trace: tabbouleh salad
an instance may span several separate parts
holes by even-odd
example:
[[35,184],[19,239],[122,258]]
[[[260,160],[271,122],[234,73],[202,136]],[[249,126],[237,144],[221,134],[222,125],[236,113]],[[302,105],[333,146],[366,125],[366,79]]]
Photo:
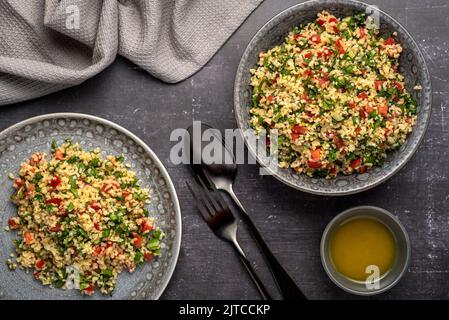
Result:
[[12,198],[18,209],[18,215],[9,219],[8,224],[10,230],[17,230],[18,236],[15,241],[17,258],[6,261],[11,269],[18,267],[32,270],[35,278],[45,285],[66,288],[69,267],[74,268],[79,274],[78,288],[83,294],[92,295],[97,287],[102,293],[109,294],[114,290],[118,274],[124,269],[133,272],[136,267],[160,254],[160,241],[164,235],[162,231],[156,228],[145,207],[149,199],[148,190],[140,187],[135,173],[127,169],[123,156],[102,158],[99,150],[85,151],[77,144],[67,141],[59,146],[53,141],[51,159],[47,160],[46,153],[34,153],[31,158],[20,165],[19,178],[12,177],[16,191]]
[[404,87],[404,76],[398,72],[399,58],[403,48],[392,36],[385,39],[379,36],[379,30],[371,25],[362,13],[340,19],[323,10],[313,22],[296,28],[290,32],[282,44],[260,54],[257,68],[251,70],[253,91],[251,113],[251,125],[258,133],[263,130],[278,129],[278,154],[279,166],[283,168],[293,168],[296,172],[319,177],[334,178],[338,173],[349,174],[356,172],[362,173],[374,166],[381,166],[389,150],[395,149],[404,143],[416,122],[417,103]]

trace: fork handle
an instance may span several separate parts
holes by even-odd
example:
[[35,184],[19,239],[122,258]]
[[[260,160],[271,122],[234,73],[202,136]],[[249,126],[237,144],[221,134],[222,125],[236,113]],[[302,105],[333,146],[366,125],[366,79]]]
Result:
[[272,297],[271,297],[263,283],[252,266],[250,261],[246,258],[246,256],[242,250],[238,243],[233,241],[232,243],[238,254],[240,259],[245,267],[250,276],[257,288],[263,300],[272,300]]
[[248,226],[258,246],[265,256],[267,262],[273,276],[282,295],[285,300],[303,300],[307,299],[291,277],[290,276],[278,261],[267,245],[241,203],[235,194],[231,186],[227,189],[222,189],[228,193],[242,213],[241,215]]

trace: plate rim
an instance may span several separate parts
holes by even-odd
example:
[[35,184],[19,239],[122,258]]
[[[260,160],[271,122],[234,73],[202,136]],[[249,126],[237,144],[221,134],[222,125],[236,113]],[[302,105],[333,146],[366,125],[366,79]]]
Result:
[[174,204],[174,209],[176,213],[176,232],[174,244],[174,252],[172,252],[173,262],[171,266],[168,269],[166,280],[162,282],[155,294],[154,300],[158,300],[165,291],[172,278],[178,262],[180,252],[182,236],[182,216],[178,196],[172,180],[167,170],[159,158],[151,148],[142,140],[136,135],[129,130],[118,124],[106,119],[93,115],[83,113],[69,112],[59,112],[55,113],[51,113],[34,116],[18,122],[8,127],[0,132],[0,139],[25,126],[36,122],[58,118],[68,117],[95,121],[119,131],[131,138],[144,149],[144,151],[150,155],[156,164],[167,183],[168,190],[172,193],[172,200]]
[[[381,14],[386,16],[398,25],[410,39],[415,46],[419,55],[424,63],[422,68],[426,77],[429,81],[429,110],[427,116],[425,114],[423,132],[417,141],[414,148],[401,164],[396,167],[388,174],[377,181],[360,188],[344,191],[323,191],[315,190],[306,186],[302,186],[295,184],[280,176],[274,172],[270,166],[264,168],[277,180],[288,186],[300,191],[314,195],[338,197],[360,193],[371,189],[387,181],[402,169],[414,156],[418,150],[426,134],[430,123],[432,112],[432,100],[433,96],[432,85],[432,79],[421,49],[417,42],[406,28],[391,15],[379,8],[376,8]],[[350,4],[367,7],[370,5],[367,3],[355,0],[339,0],[335,1],[309,0],[304,2],[289,6],[273,16],[261,26],[251,38],[241,56],[236,72],[233,91],[233,103],[234,117],[241,134],[243,129],[240,124],[240,113],[243,109],[239,95],[239,91],[241,87],[244,59],[258,40],[263,31],[269,30],[270,25],[284,16],[287,16],[292,11],[300,10],[304,6],[315,3],[318,4],[325,2],[327,3],[336,2],[344,4]],[[261,165],[260,159],[257,153],[250,146],[244,134],[243,140],[250,153],[256,160],[259,165]]]

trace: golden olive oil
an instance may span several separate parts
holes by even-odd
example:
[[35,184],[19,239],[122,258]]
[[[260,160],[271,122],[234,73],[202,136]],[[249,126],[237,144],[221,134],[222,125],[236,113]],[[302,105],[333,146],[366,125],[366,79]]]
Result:
[[359,217],[349,219],[341,224],[333,233],[330,239],[330,254],[336,270],[346,277],[356,281],[365,281],[370,274],[366,272],[366,268],[371,265],[377,266],[379,269],[380,276],[385,274],[392,268],[396,255],[396,241],[390,229],[384,224],[376,219],[368,217]]

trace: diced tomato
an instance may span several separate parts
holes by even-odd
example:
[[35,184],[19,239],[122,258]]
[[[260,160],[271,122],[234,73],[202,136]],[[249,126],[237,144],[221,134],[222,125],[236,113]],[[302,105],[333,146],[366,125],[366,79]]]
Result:
[[267,98],[266,97],[268,103],[273,103],[275,99],[272,95],[268,95]]
[[353,160],[350,165],[352,165],[350,166],[354,169],[361,165],[362,163],[362,159],[360,158],[356,158],[358,159]]
[[381,114],[383,116],[387,116],[388,114],[388,106],[385,104],[378,106],[378,110],[379,114]]
[[110,248],[113,244],[113,242],[111,241],[107,241],[106,244],[105,249],[106,249]]
[[368,96],[369,95],[365,92],[361,92],[356,96],[360,99],[366,99]]
[[61,224],[57,223],[56,225],[50,228],[49,229],[50,232],[59,232],[61,229]]
[[141,223],[140,228],[141,232],[144,233],[151,231],[153,228],[153,227],[149,221],[145,220]]
[[310,52],[308,52],[304,54],[304,58],[309,59],[312,57],[312,53]]
[[306,69],[304,72],[304,75],[307,79],[308,77],[313,78],[314,74],[315,73],[311,70]]
[[366,34],[365,28],[361,27],[359,29],[359,36],[361,39],[365,38]]
[[313,161],[318,161],[320,157],[320,148],[318,148],[314,150],[311,153],[311,157]]
[[375,90],[378,91],[382,90],[382,88],[384,81],[380,81],[376,80],[375,83]]
[[301,100],[305,100],[307,103],[311,103],[312,101],[313,100],[309,98],[307,94],[302,94],[301,96]]
[[318,161],[313,161],[309,160],[308,162],[308,166],[311,168],[315,168],[315,169],[323,167],[322,166],[322,164]]
[[90,206],[93,210],[97,211],[101,209],[102,208],[100,203],[96,202],[94,202],[90,204]]
[[39,278],[41,274],[41,272],[39,271],[37,271],[33,273],[33,274],[36,279],[40,279]]
[[330,17],[328,20],[329,23],[333,23],[339,21],[334,17]]
[[394,86],[400,91],[402,91],[404,88],[402,84],[398,82],[394,82]]
[[102,251],[102,250],[101,246],[95,246],[92,254],[94,255],[92,256],[98,256]]
[[19,178],[16,178],[14,181],[14,187],[17,188],[18,188],[24,185],[25,183],[25,181]]
[[307,128],[298,124],[297,124],[292,128],[292,132],[300,134],[305,134],[307,132]]
[[9,218],[8,221],[8,225],[11,230],[14,230],[20,228],[20,224],[18,222],[18,218],[12,217],[14,218]]
[[344,140],[337,136],[333,136],[335,137],[333,139],[334,143],[338,149],[340,149],[345,146],[344,141]]
[[50,181],[49,184],[51,187],[55,188],[61,184],[61,181],[59,177],[55,175]]
[[25,193],[25,197],[28,198],[35,193],[35,186],[32,184],[27,184],[26,188],[27,188],[26,192]]
[[325,21],[321,19],[317,19],[317,23],[319,26],[323,26],[325,23]]
[[138,248],[142,246],[143,240],[141,236],[136,232],[133,232],[132,235],[133,237],[132,242],[134,246]]
[[60,206],[61,202],[62,204],[62,199],[56,198],[52,198],[45,200],[45,204],[53,204],[57,206]]
[[336,45],[339,52],[339,54],[344,54],[346,52],[344,47],[342,43],[341,42],[341,38],[340,38],[336,40]]
[[150,262],[152,259],[152,254],[150,253],[146,253],[145,252],[144,257],[147,262]]
[[367,117],[367,114],[365,110],[364,109],[360,109],[359,112],[359,116],[364,119],[365,118]]
[[305,37],[301,34],[296,34],[292,37],[296,40],[298,40],[299,38],[303,38]]
[[390,37],[386,39],[384,43],[386,44],[384,45],[391,45],[395,44],[395,40],[391,37]]
[[358,172],[362,174],[366,172],[367,168],[366,166],[362,166],[360,167]]
[[356,133],[360,133],[362,131],[361,127],[356,127],[355,131]]
[[34,242],[34,238],[32,233],[27,231],[25,232],[24,233],[24,239],[25,243],[29,245],[33,243]]
[[38,153],[36,153],[32,155],[30,159],[30,165],[35,165],[41,161],[42,159],[42,155]]
[[357,108],[356,107],[356,106],[355,102],[351,101],[349,103],[349,107],[353,109]]
[[37,259],[35,263],[35,267],[38,269],[43,269],[45,265],[45,261],[41,259]]
[[127,198],[131,193],[127,191],[123,191],[122,193],[122,197],[125,198]]
[[279,78],[279,75],[277,75],[272,81],[271,80],[272,84],[276,84]]
[[333,33],[337,34],[341,32],[340,31],[337,27],[338,26],[333,25],[335,26],[332,26],[332,29]]
[[84,289],[84,292],[88,295],[92,295],[94,292],[94,288],[93,284],[89,284],[87,287],[87,288]]
[[372,106],[368,105],[366,106],[365,107],[365,111],[369,114],[371,114],[374,110],[374,108]]
[[55,158],[59,160],[63,160],[64,158],[64,153],[61,151],[63,150],[57,149],[54,154]]
[[317,34],[312,35],[309,39],[312,42],[316,44],[320,43],[321,41],[321,39],[319,35]]

